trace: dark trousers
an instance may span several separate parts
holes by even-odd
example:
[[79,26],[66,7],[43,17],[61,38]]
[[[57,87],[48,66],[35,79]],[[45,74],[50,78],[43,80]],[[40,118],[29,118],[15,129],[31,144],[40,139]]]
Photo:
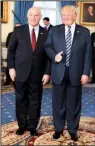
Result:
[[69,69],[70,68],[66,67],[65,74],[64,78],[61,84],[62,85],[57,85],[53,84],[53,97],[52,102],[53,112],[54,124],[55,130],[56,132],[60,132],[60,131],[64,130],[65,122],[67,118],[67,125],[69,133],[71,133],[76,134],[78,129],[80,117],[81,109],[81,92],[82,94],[81,89],[82,89],[80,84],[80,86],[72,86],[71,81],[70,83],[69,73]]
[[92,82],[95,83],[95,59],[93,59],[92,62]]
[[10,84],[11,80],[9,73],[9,70],[7,66],[6,71],[6,83],[7,85]]
[[41,106],[42,94],[42,85],[41,78],[38,82],[36,79],[36,75],[31,68],[31,71],[28,79],[26,79],[28,80],[24,82],[18,81],[16,79],[15,83],[16,93],[16,114],[18,125],[20,128],[25,127],[27,127],[29,129],[33,129],[34,131],[37,127],[38,122],[40,117]]

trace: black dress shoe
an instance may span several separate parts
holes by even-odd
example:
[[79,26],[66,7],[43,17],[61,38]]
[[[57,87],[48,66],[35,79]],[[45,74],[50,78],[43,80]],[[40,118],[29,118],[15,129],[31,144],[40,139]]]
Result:
[[24,134],[25,131],[27,131],[27,128],[25,127],[23,128],[18,128],[16,132],[17,135],[21,135]]
[[74,141],[78,141],[78,137],[77,134],[70,134],[72,140]]
[[53,135],[53,139],[57,139],[60,138],[60,135],[63,134],[63,131],[59,132],[55,132]]
[[39,134],[37,130],[29,130],[32,137],[33,136],[39,136]]

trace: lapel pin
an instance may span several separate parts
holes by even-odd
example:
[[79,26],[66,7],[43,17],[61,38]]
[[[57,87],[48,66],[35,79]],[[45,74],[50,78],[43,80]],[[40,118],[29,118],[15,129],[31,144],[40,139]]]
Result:
[[79,33],[79,31],[76,32]]
[[39,33],[42,34],[44,33]]

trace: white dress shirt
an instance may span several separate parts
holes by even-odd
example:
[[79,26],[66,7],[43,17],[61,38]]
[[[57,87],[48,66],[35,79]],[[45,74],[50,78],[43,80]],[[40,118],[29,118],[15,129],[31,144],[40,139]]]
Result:
[[39,31],[39,25],[35,27],[34,27],[29,24],[29,29],[31,41],[32,43],[32,29],[34,28],[35,33],[36,37],[36,42],[37,42]]
[[47,30],[48,30],[50,25],[49,23],[47,27],[46,25]]
[[[73,40],[75,30],[76,24],[74,22],[71,26],[70,24],[71,28],[70,31],[71,29],[71,42],[72,44]],[[69,26],[65,25],[65,38],[66,38],[68,31],[68,27]]]

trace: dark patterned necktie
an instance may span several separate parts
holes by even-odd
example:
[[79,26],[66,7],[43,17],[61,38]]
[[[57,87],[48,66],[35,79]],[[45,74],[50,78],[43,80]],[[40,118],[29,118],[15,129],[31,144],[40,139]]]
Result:
[[32,46],[33,52],[35,50],[36,46],[36,37],[34,27],[32,30],[32,39],[31,37],[32,41]]
[[72,46],[71,39],[71,26],[68,26],[68,31],[66,37],[66,41],[65,39],[66,43],[66,66],[69,66],[69,62],[71,50],[71,44]]

